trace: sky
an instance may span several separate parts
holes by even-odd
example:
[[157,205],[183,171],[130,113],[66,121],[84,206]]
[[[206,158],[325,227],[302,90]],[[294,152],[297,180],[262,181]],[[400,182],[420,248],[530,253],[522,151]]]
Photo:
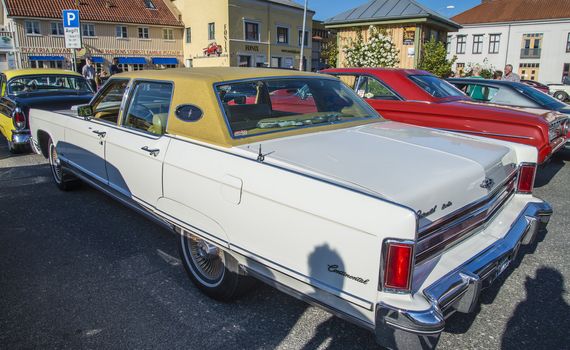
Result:
[[[371,0],[308,0],[308,7],[316,12],[314,19],[324,20],[350,9],[361,5]],[[481,3],[481,0],[415,0],[427,7],[447,17],[451,17],[457,14],[475,6]],[[304,0],[294,0],[297,2],[303,4]],[[454,9],[448,9],[447,6],[454,6]]]

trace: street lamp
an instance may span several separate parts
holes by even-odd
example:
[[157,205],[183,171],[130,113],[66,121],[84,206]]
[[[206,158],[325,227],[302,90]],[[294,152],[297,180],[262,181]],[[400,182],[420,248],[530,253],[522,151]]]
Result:
[[303,23],[301,37],[301,46],[300,59],[299,70],[303,72],[303,68],[304,48],[305,42],[306,22],[306,17],[308,2],[308,0],[305,0],[304,3],[303,19]]

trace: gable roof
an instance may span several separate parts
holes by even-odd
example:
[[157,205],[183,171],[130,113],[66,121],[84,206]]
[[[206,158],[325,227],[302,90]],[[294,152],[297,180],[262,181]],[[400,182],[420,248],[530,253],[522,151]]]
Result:
[[[177,26],[184,26],[167,6],[163,0],[151,0],[156,9],[150,9],[146,7],[144,0],[58,0],[4,0],[8,17],[28,17],[58,19],[62,19],[62,10],[67,9],[79,9],[81,20],[91,21],[125,23],[156,25]],[[75,2],[79,2],[78,7]]]
[[451,19],[461,24],[491,23],[502,22],[508,22],[527,21],[549,19],[563,19],[570,18],[570,1],[566,0],[491,0],[474,7],[455,16]]
[[362,5],[346,11],[339,14],[326,20],[324,24],[331,25],[345,23],[351,23],[381,21],[418,18],[430,18],[434,20],[460,29],[460,25],[435,12],[413,0],[372,0]]

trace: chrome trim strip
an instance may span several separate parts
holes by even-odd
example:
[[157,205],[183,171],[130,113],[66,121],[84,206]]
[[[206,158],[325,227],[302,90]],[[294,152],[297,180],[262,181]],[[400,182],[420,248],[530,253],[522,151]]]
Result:
[[487,132],[482,132],[467,130],[461,130],[442,128],[438,128],[441,130],[453,132],[464,133],[479,135],[492,136],[503,137],[507,137],[521,139],[534,139],[533,137],[523,136],[517,135],[503,134]]

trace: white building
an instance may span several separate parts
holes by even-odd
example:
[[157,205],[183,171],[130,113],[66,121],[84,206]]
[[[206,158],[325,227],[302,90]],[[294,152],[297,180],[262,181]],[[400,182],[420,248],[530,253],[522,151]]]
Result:
[[523,79],[535,80],[544,83],[559,83],[563,76],[569,75],[570,67],[570,0],[483,0],[482,4],[457,15],[451,19],[463,26],[458,32],[450,33],[448,37],[448,57],[458,56],[454,69],[460,71],[471,64],[483,65],[485,60],[497,70],[502,70],[506,64],[512,64],[516,73]]

